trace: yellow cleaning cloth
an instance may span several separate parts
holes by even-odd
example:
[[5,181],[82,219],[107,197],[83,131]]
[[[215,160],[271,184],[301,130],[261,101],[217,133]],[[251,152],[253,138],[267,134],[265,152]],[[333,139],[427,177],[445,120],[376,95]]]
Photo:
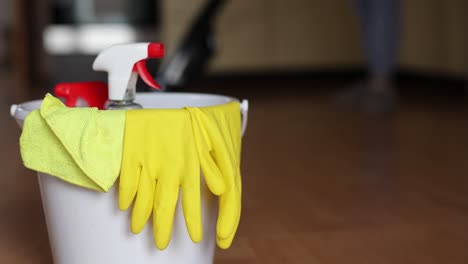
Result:
[[131,230],[135,233],[139,233],[143,228],[153,212],[153,227],[155,243],[159,249],[165,249],[169,244],[172,231],[175,210],[180,188],[182,192],[182,204],[187,228],[192,241],[199,242],[202,238],[200,187],[200,166],[193,136],[189,112],[185,109],[147,110],[128,110],[126,116],[125,133],[119,191],[119,206],[121,210],[127,210],[135,198],[131,221]]
[[21,153],[25,166],[31,169],[48,173],[68,182],[95,190],[108,191],[113,185],[119,174],[122,155],[122,146],[125,121],[125,111],[114,110],[110,111],[100,111],[96,108],[68,108],[58,99],[48,94],[41,105],[40,116],[37,111],[31,112],[25,120],[20,142]]
[[23,163],[27,168],[52,175],[70,183],[83,187],[101,191],[101,188],[89,178],[85,174],[77,165],[58,139],[54,135],[40,114],[39,110],[33,110],[25,119],[22,132],[20,139],[20,150]]
[[197,108],[187,107],[190,113],[192,119],[194,131],[194,135],[199,156],[201,167],[206,178],[209,189],[215,194],[219,192],[221,188],[225,188],[224,192],[219,196],[219,211],[217,225],[217,243],[219,247],[224,249],[229,248],[232,242],[239,224],[241,212],[241,195],[242,189],[241,184],[240,165],[241,143],[241,131],[240,104],[236,102],[210,107]]

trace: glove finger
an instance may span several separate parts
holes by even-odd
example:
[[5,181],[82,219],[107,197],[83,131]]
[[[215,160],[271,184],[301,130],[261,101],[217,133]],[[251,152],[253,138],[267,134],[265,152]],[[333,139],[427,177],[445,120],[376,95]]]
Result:
[[233,234],[229,236],[229,237],[225,239],[221,239],[217,237],[216,241],[218,246],[222,249],[228,249],[231,245],[235,235],[233,232]]
[[155,243],[158,249],[163,250],[168,246],[171,237],[175,210],[177,203],[179,191],[179,187],[176,183],[164,181],[160,180],[156,188],[156,192],[154,204],[153,219],[153,228]]
[[223,249],[227,249],[230,247],[235,236],[239,225],[241,214],[241,196],[242,190],[240,172],[237,174],[236,181],[238,189],[236,193],[236,198],[238,202],[237,202],[239,206],[238,208],[234,227],[230,234],[227,238],[219,237],[217,234],[217,243],[219,247]]
[[193,242],[197,243],[202,240],[201,208],[200,187],[200,173],[199,166],[195,159],[194,162],[189,166],[188,170],[185,174],[184,180],[182,184],[182,203],[185,221],[189,234]]
[[219,208],[217,226],[217,236],[222,239],[226,239],[234,232],[237,219],[237,215],[240,214],[241,208],[241,184],[240,171],[239,169],[235,170],[231,166],[227,167],[220,167],[224,169],[223,174],[228,184],[227,189],[225,193],[219,197]]
[[210,134],[213,141],[213,145],[214,151],[212,160],[215,160],[218,170],[222,176],[225,181],[225,185],[228,185],[228,182],[236,176],[238,163],[235,158],[235,155],[231,145],[231,148],[226,141],[222,136],[219,130],[217,130],[214,127]]
[[138,187],[138,191],[135,203],[133,209],[132,216],[131,229],[133,233],[139,233],[143,229],[151,214],[153,207],[154,194],[156,187],[156,181],[151,178],[148,173],[147,169],[143,168],[140,180]]
[[226,191],[226,185],[222,174],[220,170],[215,162],[212,158],[209,153],[205,152],[200,153],[200,163],[203,173],[205,181],[208,187],[213,194],[218,196],[222,194]]
[[120,210],[127,210],[133,201],[137,191],[141,171],[141,167],[135,167],[134,164],[131,164],[127,161],[123,160],[122,163],[119,184],[119,206]]
[[241,210],[241,199],[239,193],[232,189],[230,189],[219,197],[219,209],[217,225],[217,236],[222,239],[228,238],[234,231],[238,220],[238,216]]
[[222,249],[228,249],[231,245],[234,238],[236,234],[239,223],[240,218],[240,214],[239,212],[234,230],[233,231],[228,237],[224,239],[217,236],[216,241],[217,241],[217,245]]
[[213,160],[209,152],[211,150],[210,141],[209,137],[204,125],[203,121],[200,119],[203,117],[203,113],[199,109],[195,108],[186,108],[189,112],[191,117],[192,123],[192,127],[200,161],[200,164],[204,175],[205,181],[208,187],[212,193],[219,196],[224,192],[226,188],[224,180],[222,175],[219,169],[216,164]]

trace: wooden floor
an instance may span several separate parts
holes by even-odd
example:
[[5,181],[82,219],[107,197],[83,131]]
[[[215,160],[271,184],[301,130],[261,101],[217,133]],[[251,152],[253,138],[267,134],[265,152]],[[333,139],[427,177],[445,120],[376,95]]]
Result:
[[[225,91],[251,100],[248,132],[243,143],[243,214],[238,234],[231,249],[225,251],[217,250],[216,263],[268,263],[355,264],[434,263],[468,263],[468,111],[466,99],[452,95],[404,95],[394,116],[383,118],[374,118],[336,109],[329,98],[339,85],[335,82],[304,80],[297,88],[277,89],[267,94],[267,89],[236,89],[233,84],[217,83],[217,87],[230,84],[232,89]],[[1,104],[0,119],[2,142],[0,165],[4,172],[0,176],[0,263],[52,263],[37,183],[33,173],[22,167],[18,150],[19,130],[8,115],[11,98],[7,97]]]

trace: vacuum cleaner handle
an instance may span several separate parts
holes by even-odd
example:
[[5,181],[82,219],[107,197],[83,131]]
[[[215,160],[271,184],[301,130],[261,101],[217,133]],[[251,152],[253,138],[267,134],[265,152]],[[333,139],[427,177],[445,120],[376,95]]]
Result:
[[215,51],[215,46],[212,27],[216,16],[222,6],[227,1],[223,0],[208,0],[207,2],[193,22],[175,53],[169,59],[164,61],[156,75],[157,81],[168,89],[182,86],[202,72]]

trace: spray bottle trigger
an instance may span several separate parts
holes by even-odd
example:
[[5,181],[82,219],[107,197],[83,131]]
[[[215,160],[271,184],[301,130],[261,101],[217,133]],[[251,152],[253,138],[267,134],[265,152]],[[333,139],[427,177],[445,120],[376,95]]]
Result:
[[138,74],[147,85],[154,89],[159,90],[161,89],[161,86],[153,79],[151,75],[148,71],[146,65],[146,60],[141,60],[134,64],[133,71],[133,72],[137,72]]

